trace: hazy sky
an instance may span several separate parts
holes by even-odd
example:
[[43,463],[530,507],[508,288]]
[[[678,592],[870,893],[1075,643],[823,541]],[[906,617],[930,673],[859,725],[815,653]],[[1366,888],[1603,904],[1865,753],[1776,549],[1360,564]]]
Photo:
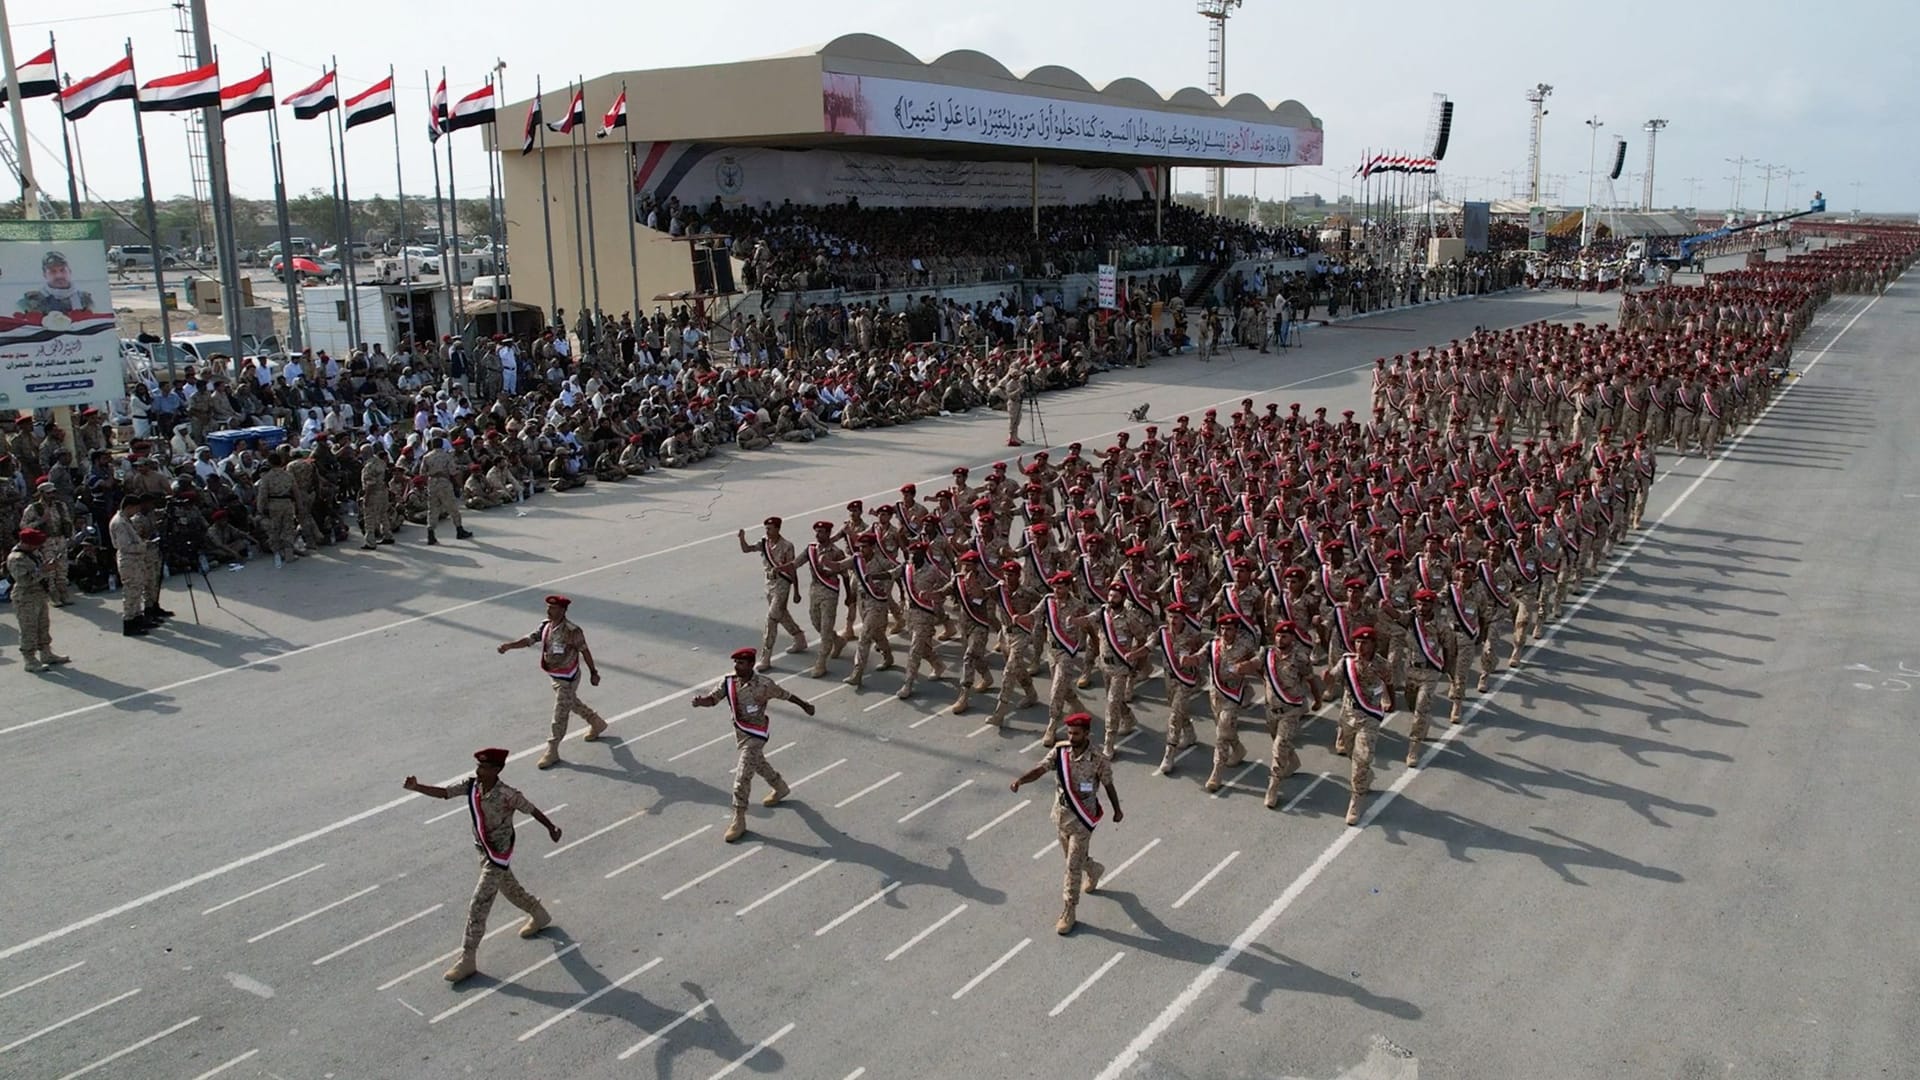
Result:
[[[1316,5],[1248,0],[1229,23],[1228,91],[1299,100],[1326,123],[1326,166],[1229,173],[1231,192],[1339,194],[1367,148],[1419,154],[1433,92],[1447,92],[1457,109],[1443,180],[1449,193],[1504,197],[1524,175],[1528,121],[1526,89],[1551,83],[1543,168],[1569,204],[1585,200],[1589,142],[1584,120],[1598,114],[1603,175],[1613,134],[1628,138],[1627,174],[1643,169],[1647,118],[1670,120],[1658,143],[1656,202],[1721,208],[1731,200],[1734,157],[1748,157],[1741,203],[1760,206],[1764,163],[1791,169],[1794,204],[1823,187],[1835,209],[1865,208],[1913,209],[1920,153],[1913,116],[1920,17],[1910,5],[1862,0],[1788,4],[1771,0],[1620,0],[1606,5],[1494,0],[1449,4],[1398,0]],[[1206,81],[1206,23],[1187,0],[1078,0],[1049,4],[995,0],[930,5],[862,0],[725,0],[716,4],[472,0],[456,5],[413,0],[331,0],[318,4],[249,0],[206,0],[226,80],[253,75],[257,58],[271,49],[280,97],[317,77],[329,54],[338,54],[344,94],[357,93],[396,67],[406,185],[414,194],[432,190],[422,70],[447,67],[454,95],[479,86],[497,59],[505,59],[507,98],[524,99],[538,73],[551,85],[572,75],[743,59],[825,42],[844,32],[875,32],[928,59],[952,48],[978,48],[1017,72],[1049,62],[1073,67],[1097,85],[1121,76],[1137,76],[1164,93]],[[183,69],[173,8],[146,0],[64,0],[59,5],[11,5],[16,59],[33,56],[55,32],[64,73],[78,79],[110,65],[131,36],[142,80]],[[78,124],[90,187],[111,198],[138,193],[130,104],[112,104]],[[271,195],[265,116],[250,116],[229,125],[234,190],[245,198]],[[353,132],[351,176],[355,196],[395,190],[392,129],[385,123]],[[186,138],[179,116],[160,114],[148,127],[155,188],[162,196],[189,190]],[[329,184],[322,123],[298,122],[282,110],[290,189]],[[36,173],[46,188],[64,194],[57,113],[49,98],[26,102]],[[457,137],[462,194],[485,189],[478,133]],[[1618,197],[1637,201],[1639,181],[1623,174]],[[1787,202],[1784,170],[1772,182],[1771,205]],[[1201,174],[1181,172],[1180,187],[1198,187]]]

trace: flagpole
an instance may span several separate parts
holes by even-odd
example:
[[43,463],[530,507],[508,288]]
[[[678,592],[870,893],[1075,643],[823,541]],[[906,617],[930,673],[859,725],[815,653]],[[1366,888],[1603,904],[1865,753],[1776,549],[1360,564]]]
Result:
[[348,298],[351,332],[347,352],[349,357],[361,345],[364,332],[359,311],[352,239],[353,231],[353,208],[350,193],[344,101],[340,86],[337,60],[336,56],[330,58],[333,66],[334,92],[338,100],[333,115],[340,134],[340,164],[344,233],[340,247],[341,263]]
[[637,168],[635,146],[630,135],[631,128],[624,113],[630,107],[626,100],[627,87],[623,80],[621,92],[623,132],[626,148],[626,169],[623,180],[624,204],[624,214],[627,228],[633,298],[632,317],[637,321],[641,316],[637,261],[636,221],[637,209],[634,188]]
[[[344,244],[345,227],[342,223],[342,198],[340,166],[335,128],[339,108],[337,100],[334,109],[330,110],[326,118],[326,127],[329,145],[329,160],[332,182],[331,190],[334,208],[334,227],[338,238],[336,244]],[[345,321],[350,350],[356,338],[353,297],[349,288],[346,294]],[[338,97],[337,70],[333,74],[335,96]],[[291,261],[290,252],[286,257]]]
[[[502,156],[499,135],[501,130],[498,109],[506,100],[504,85],[505,60],[497,60],[493,74],[495,95],[494,154],[488,160],[489,207],[490,211],[489,234],[493,272],[498,282],[507,280],[502,257],[502,230],[504,226],[504,182],[496,167]],[[499,308],[502,290],[496,289],[496,332],[499,327],[505,308]]]
[[4,63],[4,82],[8,96],[8,106],[12,123],[19,179],[22,189],[23,217],[27,220],[40,220],[39,189],[33,175],[26,135],[23,104],[11,41],[11,35],[5,0],[0,0],[0,63]]
[[[156,295],[159,301],[162,342],[166,358],[169,382],[177,379],[176,363],[171,336],[170,318],[166,302],[163,263],[163,248],[158,229],[142,114],[136,93],[133,110],[142,185],[144,214],[146,221]],[[133,56],[130,37],[125,43],[125,53],[130,64]],[[137,75],[133,80],[137,86]]]
[[397,106],[397,85],[394,68],[389,66],[389,84],[395,88],[395,107],[391,117],[394,136],[394,157],[396,173],[396,184],[399,206],[397,232],[397,238],[400,248],[402,277],[409,287],[409,305],[411,294],[411,272],[410,257],[407,251],[406,201],[400,139],[399,112]]
[[541,203],[549,294],[547,309],[549,314],[558,300],[557,282],[554,256],[545,136],[546,128],[544,109],[543,92],[540,79],[536,77],[535,124],[537,132],[541,182]]
[[[586,245],[582,233],[583,221],[581,200],[579,155],[571,131],[568,131],[574,202],[574,224],[577,268],[580,282],[581,310],[587,309],[589,303],[586,259]],[[569,119],[572,115],[574,94],[580,92],[576,84],[570,84],[567,107]],[[564,336],[564,323],[561,330]]]
[[[437,231],[435,247],[439,254],[440,271],[444,282],[446,278],[446,220],[439,152],[436,144],[430,154],[434,169],[434,192],[436,227]],[[430,114],[437,129],[441,124],[438,105],[430,74],[423,71],[429,98]],[[449,291],[449,325],[441,330],[443,334],[451,330],[454,317],[452,295]],[[441,137],[447,137],[448,133],[441,131]]]
[[464,318],[464,307],[459,288],[461,278],[457,189],[453,151],[451,113],[446,134],[447,180],[447,197],[450,211],[451,239],[451,253],[443,256],[441,270],[448,289],[450,310],[463,342],[467,332],[459,325]]
[[[300,301],[291,248],[291,230],[285,186],[285,174],[277,116],[277,106],[272,106],[270,97],[269,127],[272,152],[275,205],[282,263],[282,277],[286,289],[289,318],[288,349],[296,353],[303,348],[303,333],[300,318]],[[265,59],[266,70],[271,70],[271,53]]]
[[[80,201],[79,180],[75,169],[73,145],[69,125],[65,118],[64,111],[55,108],[59,114],[62,131],[64,162],[67,174],[69,192],[70,216],[77,220],[80,216]],[[54,35],[49,32],[49,49],[54,52],[54,80],[57,86],[62,85],[56,45]]]
[[599,325],[601,302],[597,264],[597,241],[594,228],[594,217],[590,167],[585,155],[588,151],[584,98],[584,76],[580,76],[579,84],[582,97],[582,120],[575,126],[578,131],[581,150],[581,170],[585,176],[585,192],[588,247],[592,280],[592,306],[589,325],[597,332]]

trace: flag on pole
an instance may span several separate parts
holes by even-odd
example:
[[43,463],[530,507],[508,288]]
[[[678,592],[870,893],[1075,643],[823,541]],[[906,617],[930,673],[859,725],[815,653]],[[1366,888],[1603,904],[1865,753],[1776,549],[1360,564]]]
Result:
[[133,100],[138,95],[132,55],[127,55],[104,71],[77,82],[59,92],[60,106],[66,119],[76,121],[85,117],[101,104],[121,100]]
[[604,116],[602,127],[597,134],[597,138],[605,138],[615,130],[627,128],[627,96],[624,87]]
[[584,124],[586,117],[583,94],[581,90],[576,89],[564,115],[560,119],[548,123],[548,129],[563,134],[570,134],[575,127]]
[[451,132],[493,123],[495,116],[494,89],[490,81],[480,89],[466,95],[451,106],[446,121],[446,132]]
[[435,142],[447,130],[448,110],[448,95],[446,82],[444,77],[430,99],[429,135],[430,141]]
[[537,95],[529,104],[523,127],[523,138],[521,155],[524,156],[532,152],[536,144],[536,134],[542,122],[540,102]]
[[296,119],[311,120],[337,108],[339,104],[336,73],[329,70],[312,84],[285,99],[280,103],[292,105]]
[[[17,66],[16,72],[22,100],[56,94],[60,88],[56,73],[55,53],[53,47]],[[5,84],[0,82],[0,105],[10,101]]]
[[394,115],[395,105],[393,80],[391,76],[348,100],[344,104],[345,119],[344,126],[348,131],[355,126],[376,121]]
[[220,102],[220,80],[217,62],[184,72],[148,81],[139,87],[137,107],[144,111],[184,111],[217,106]]
[[269,111],[274,107],[274,91],[270,67],[255,76],[240,83],[222,87],[220,91],[220,106],[223,119],[230,119],[245,114]]

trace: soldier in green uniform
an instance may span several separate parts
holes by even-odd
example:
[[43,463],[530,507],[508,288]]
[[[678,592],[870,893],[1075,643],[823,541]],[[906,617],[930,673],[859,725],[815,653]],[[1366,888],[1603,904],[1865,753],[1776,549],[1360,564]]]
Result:
[[40,288],[28,291],[20,299],[18,309],[20,313],[35,314],[89,312],[93,310],[93,298],[91,293],[73,287],[70,267],[66,256],[58,251],[49,251],[42,259],[43,284]]

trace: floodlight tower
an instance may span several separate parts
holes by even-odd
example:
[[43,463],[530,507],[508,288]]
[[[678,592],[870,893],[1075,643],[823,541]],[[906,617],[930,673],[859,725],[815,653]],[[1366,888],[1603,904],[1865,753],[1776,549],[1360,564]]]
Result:
[[[1226,97],[1225,65],[1226,61],[1226,24],[1233,11],[1241,6],[1243,0],[1196,0],[1196,11],[1209,21],[1208,92],[1218,98]],[[1216,215],[1224,214],[1225,186],[1225,170],[1221,166],[1207,170],[1207,195],[1210,212]]]
[[1532,114],[1528,171],[1530,180],[1529,195],[1531,205],[1539,206],[1542,194],[1541,181],[1541,145],[1543,118],[1549,111],[1543,107],[1545,100],[1553,92],[1553,87],[1542,82],[1527,92],[1526,97],[1532,106]]
[[1654,185],[1655,143],[1659,132],[1669,124],[1666,119],[1651,119],[1645,123],[1644,128],[1648,135],[1646,164],[1644,174],[1644,188],[1641,208],[1643,212],[1651,212],[1654,207]]

